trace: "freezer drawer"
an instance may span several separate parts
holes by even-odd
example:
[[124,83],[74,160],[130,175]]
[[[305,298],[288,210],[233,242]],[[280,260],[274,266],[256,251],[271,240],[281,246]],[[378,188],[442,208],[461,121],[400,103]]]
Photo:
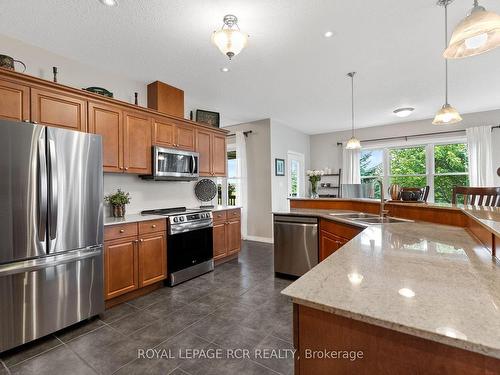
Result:
[[318,223],[317,218],[289,216],[280,216],[276,215],[274,218],[274,272],[294,276],[301,276],[313,267],[318,264]]
[[102,247],[73,251],[58,255],[22,262],[0,265],[0,352],[4,351],[48,334],[101,313],[104,312],[102,254]]

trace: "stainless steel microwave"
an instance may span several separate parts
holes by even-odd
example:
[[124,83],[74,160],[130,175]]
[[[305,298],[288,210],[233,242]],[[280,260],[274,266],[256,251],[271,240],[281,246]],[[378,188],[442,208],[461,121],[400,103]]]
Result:
[[145,179],[182,181],[196,180],[199,176],[199,153],[174,149],[166,148],[158,146],[153,146],[152,153],[152,175],[140,176]]

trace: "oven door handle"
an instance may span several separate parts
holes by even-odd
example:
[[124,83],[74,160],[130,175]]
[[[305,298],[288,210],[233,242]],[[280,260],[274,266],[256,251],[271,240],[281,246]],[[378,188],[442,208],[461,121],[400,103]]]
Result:
[[212,219],[208,219],[210,220],[205,220],[192,223],[176,224],[170,225],[169,230],[169,234],[172,235],[189,232],[192,231],[206,228],[210,228],[213,227],[213,223]]

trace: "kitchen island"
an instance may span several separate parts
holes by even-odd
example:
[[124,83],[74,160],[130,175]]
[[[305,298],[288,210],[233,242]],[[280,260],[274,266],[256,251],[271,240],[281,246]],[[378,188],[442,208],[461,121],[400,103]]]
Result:
[[[294,302],[294,342],[297,350],[295,374],[500,374],[500,262],[464,225],[453,226],[417,221],[402,223],[364,226],[360,233],[283,291]],[[489,228],[494,239],[497,234],[500,209],[453,207],[449,205],[439,209],[437,205],[431,209],[455,210],[466,215],[483,229]],[[336,210],[292,209],[281,214],[314,216],[324,220],[346,222],[329,214]]]

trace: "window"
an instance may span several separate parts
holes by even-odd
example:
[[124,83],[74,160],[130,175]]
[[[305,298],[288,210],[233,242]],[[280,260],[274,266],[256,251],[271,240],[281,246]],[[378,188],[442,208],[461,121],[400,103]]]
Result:
[[[367,150],[363,149],[361,152],[360,161],[360,167],[361,183],[369,183],[383,177],[383,168],[384,150],[380,149]],[[377,183],[375,186],[375,197],[380,199],[380,187]]]
[[300,197],[304,196],[305,171],[304,170],[304,155],[302,154],[291,151],[287,151],[287,156],[288,196],[291,197]]
[[[468,167],[467,144],[462,142],[449,143],[441,143],[400,147],[392,147],[372,149],[362,149],[360,157],[360,174],[362,183],[372,182],[376,179],[382,179],[385,187],[391,184],[397,184],[403,187],[430,187],[429,202],[451,203],[452,190],[454,186],[468,186]],[[375,197],[380,198],[379,184],[375,184]]]
[[469,182],[468,173],[468,158],[467,145],[462,143],[454,144],[434,145],[434,202],[451,202],[452,196],[452,190],[454,186],[468,186]]
[[236,150],[230,150],[228,147],[227,156],[228,169],[227,188],[227,206],[236,206],[237,198],[239,191],[239,182],[240,184],[238,161],[236,153]]

